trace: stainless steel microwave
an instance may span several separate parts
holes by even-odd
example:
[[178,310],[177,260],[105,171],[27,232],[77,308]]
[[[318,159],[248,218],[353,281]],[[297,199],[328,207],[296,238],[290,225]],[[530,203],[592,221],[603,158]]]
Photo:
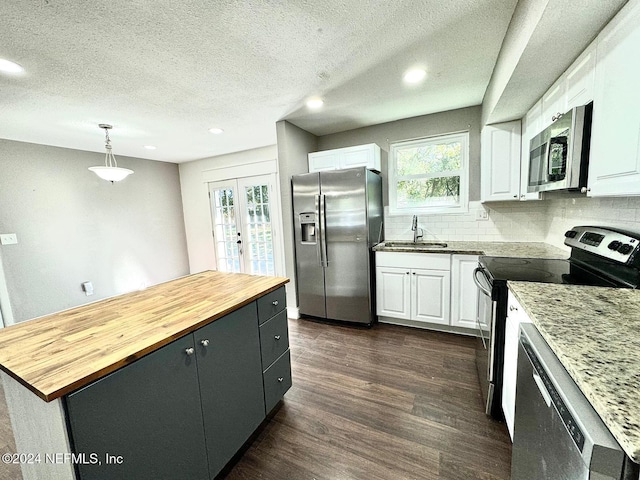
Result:
[[529,169],[528,180],[528,192],[535,192],[566,189],[579,189],[586,186],[587,182],[592,110],[592,102],[584,106],[576,107],[564,114],[560,114],[554,123],[533,138],[530,143]]

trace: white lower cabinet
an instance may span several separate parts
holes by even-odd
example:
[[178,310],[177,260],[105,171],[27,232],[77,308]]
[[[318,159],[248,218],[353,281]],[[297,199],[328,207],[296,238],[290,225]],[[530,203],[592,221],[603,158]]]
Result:
[[415,253],[387,252],[376,252],[376,292],[377,314],[382,322],[395,323],[475,335],[477,331],[478,290],[473,280],[473,272],[478,264],[478,255]]
[[509,290],[505,334],[504,358],[503,371],[502,407],[505,419],[511,439],[513,440],[514,430],[515,399],[516,391],[517,369],[519,334],[519,327],[521,323],[530,323],[531,321],[526,313]]
[[478,264],[478,256],[474,255],[465,255],[453,254],[451,265],[451,325],[458,327],[476,329],[477,327],[478,289],[473,280],[473,273]]
[[450,254],[433,254],[382,252],[376,252],[376,292],[377,312],[379,316],[396,319],[445,325],[449,325],[450,319]]

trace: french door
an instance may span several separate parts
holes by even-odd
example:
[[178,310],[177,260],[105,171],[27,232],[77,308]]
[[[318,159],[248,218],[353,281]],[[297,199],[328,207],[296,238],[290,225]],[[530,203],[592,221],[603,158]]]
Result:
[[221,271],[246,273],[260,275],[276,275],[276,264],[274,242],[274,228],[277,211],[274,202],[275,175],[260,175],[209,183],[209,191],[217,268]]

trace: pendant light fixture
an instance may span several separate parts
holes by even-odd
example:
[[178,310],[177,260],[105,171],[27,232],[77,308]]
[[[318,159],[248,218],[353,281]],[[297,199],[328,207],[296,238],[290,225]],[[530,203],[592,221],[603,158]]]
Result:
[[99,166],[89,167],[89,170],[93,172],[101,178],[108,181],[114,182],[122,180],[134,172],[129,169],[118,167],[116,159],[112,152],[111,141],[109,135],[109,130],[113,128],[112,125],[104,124],[99,124],[99,128],[104,129],[106,141],[105,146],[106,151],[105,156],[105,166]]

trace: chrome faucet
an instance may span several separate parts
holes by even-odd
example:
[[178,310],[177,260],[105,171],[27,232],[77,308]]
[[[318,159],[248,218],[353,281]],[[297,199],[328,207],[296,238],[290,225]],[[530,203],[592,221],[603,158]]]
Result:
[[[412,221],[412,225],[411,230],[414,232],[413,237],[413,243],[417,243],[418,239],[422,239],[423,237],[423,230],[418,228],[418,222],[417,215],[414,215]],[[418,230],[420,230],[420,235],[418,235]]]

